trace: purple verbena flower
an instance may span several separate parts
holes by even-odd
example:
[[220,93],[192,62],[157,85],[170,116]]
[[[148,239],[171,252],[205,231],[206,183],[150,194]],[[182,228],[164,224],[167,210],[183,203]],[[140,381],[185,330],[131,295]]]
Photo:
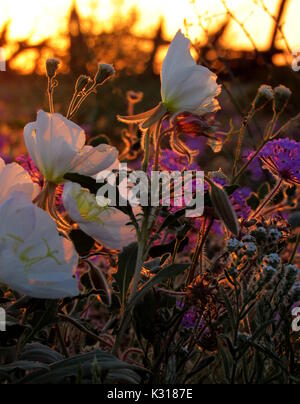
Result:
[[286,138],[272,141],[267,144],[262,151],[259,156],[263,163],[263,168],[268,170],[277,178],[282,180],[286,183],[292,185],[300,185],[300,143],[290,139]]

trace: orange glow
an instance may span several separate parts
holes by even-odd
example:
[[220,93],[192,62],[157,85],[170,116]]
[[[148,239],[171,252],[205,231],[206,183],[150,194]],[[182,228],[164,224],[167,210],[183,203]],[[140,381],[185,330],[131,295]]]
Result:
[[[160,18],[164,16],[166,23],[166,34],[170,39],[179,28],[185,29],[185,20],[189,24],[188,32],[192,39],[203,39],[205,35],[198,23],[198,15],[202,15],[201,22],[209,31],[214,30],[224,20],[226,12],[221,0],[211,0],[207,1],[195,0],[77,0],[76,4],[82,16],[91,16],[95,22],[94,26],[96,30],[103,26],[107,27],[118,18],[125,16],[134,6],[139,11],[141,19],[136,28],[138,32],[148,34],[157,24]],[[67,16],[73,1],[69,0],[11,0],[0,2],[0,28],[7,20],[11,21],[9,35],[11,39],[24,39],[29,37],[31,42],[35,43],[49,37],[54,40],[66,30]],[[254,39],[257,48],[262,49],[268,45],[269,37],[272,27],[272,19],[256,4],[261,0],[226,0],[227,5],[244,25]],[[298,20],[300,12],[300,0],[291,0],[285,17],[284,32],[289,43],[291,49],[300,49],[300,26]],[[225,40],[232,49],[251,49],[253,46],[239,25],[233,22]],[[277,9],[279,0],[264,0],[264,3],[271,13],[275,14]],[[280,46],[284,47],[283,41]]]

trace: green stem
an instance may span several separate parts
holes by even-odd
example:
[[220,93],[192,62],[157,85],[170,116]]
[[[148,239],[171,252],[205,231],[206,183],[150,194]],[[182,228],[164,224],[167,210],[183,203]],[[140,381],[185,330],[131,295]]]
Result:
[[147,172],[149,163],[150,155],[150,133],[148,129],[147,131],[144,138],[144,159],[142,164],[142,168],[144,172]]
[[70,357],[69,353],[67,348],[63,337],[61,331],[59,324],[56,324],[55,327],[58,339],[61,346],[62,351],[65,357],[68,358]]
[[162,120],[159,122],[156,130],[157,131],[156,134],[155,138],[157,139],[155,147],[155,152],[154,167],[154,171],[159,171],[159,161],[161,144],[164,137],[164,136],[173,132],[174,128],[172,127],[161,133],[161,128]]
[[233,178],[232,180],[232,184],[233,184],[237,183],[238,179],[242,176],[249,166],[255,159],[259,154],[264,147],[268,142],[269,140],[273,140],[274,139],[279,135],[280,131],[278,132],[272,137],[272,134],[274,130],[278,117],[278,115],[274,113],[272,120],[269,125],[268,125],[264,134],[264,138],[263,140],[256,151],[251,158],[247,161]]
[[79,95],[77,91],[76,89],[73,95],[72,99],[69,105],[68,110],[66,117],[69,118],[72,110],[73,108],[77,97],[79,97]]
[[244,136],[245,131],[253,117],[256,111],[255,110],[254,105],[244,120],[240,130],[239,135],[238,142],[235,155],[235,159],[232,173],[233,177],[235,176],[240,159],[241,155],[242,148]]
[[53,94],[53,85],[52,78],[48,78],[48,91],[49,105],[50,113],[54,113],[54,109]]
[[201,256],[203,252],[203,249],[205,245],[206,241],[215,220],[211,218],[207,226],[207,222],[206,218],[204,218],[204,222],[202,227],[200,236],[198,242],[197,248],[194,257],[193,262],[188,278],[188,284],[189,284],[194,280],[196,271],[197,265]]
[[74,104],[72,108],[70,108],[71,110],[68,114],[67,118],[70,119],[72,118],[79,109],[82,104],[88,97],[88,96],[94,92],[96,87],[96,83],[94,82],[88,91],[81,96],[78,101],[75,98],[74,103]]
[[276,195],[280,189],[283,183],[283,179],[279,179],[276,185],[272,191],[271,191],[260,205],[252,215],[251,215],[249,220],[256,218],[259,214],[272,200]]
[[259,154],[266,144],[268,142],[264,140],[260,145],[256,151],[253,155],[244,165],[234,177],[232,180],[232,184],[238,183],[237,182],[237,181],[243,174],[247,169],[249,166]]
[[137,292],[140,279],[141,275],[141,271],[143,267],[145,256],[146,247],[148,235],[148,215],[146,212],[145,214],[139,239],[138,252],[135,270],[131,289],[130,293],[129,302],[130,302],[136,293]]
[[202,249],[202,244],[205,232],[206,226],[206,222],[207,218],[205,217],[204,216],[201,229],[199,235],[196,250],[194,254],[192,265],[189,272],[187,283],[189,285],[193,280],[194,279],[197,266]]

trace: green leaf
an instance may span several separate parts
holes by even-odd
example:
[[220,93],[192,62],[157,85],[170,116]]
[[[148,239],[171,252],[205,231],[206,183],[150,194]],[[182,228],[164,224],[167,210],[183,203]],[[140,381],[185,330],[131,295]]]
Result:
[[164,229],[174,226],[178,221],[181,218],[185,216],[186,210],[187,209],[183,209],[181,210],[180,210],[174,214],[170,214],[165,220],[161,226],[158,232],[159,235]]
[[49,366],[43,363],[28,361],[21,360],[23,361],[19,361],[6,365],[0,365],[0,373],[4,374],[8,374],[16,370],[22,370],[27,371],[35,369],[41,369],[50,370]]
[[123,319],[120,328],[115,346],[113,351],[116,351],[121,341],[120,341],[130,321],[130,316],[131,312],[136,304],[142,299],[149,290],[158,285],[168,280],[176,277],[190,267],[190,264],[172,264],[161,270],[157,275],[152,278],[140,288],[138,292],[136,293],[128,304],[124,313]]
[[126,247],[119,255],[118,273],[114,274],[113,276],[117,283],[120,293],[121,306],[124,307],[130,283],[131,283],[135,270],[137,258],[138,250],[138,244],[134,243]]
[[224,189],[229,196],[230,196],[236,191],[240,188],[240,186],[236,184],[234,184],[232,185],[224,186]]
[[111,290],[109,285],[104,274],[103,273],[100,268],[99,268],[90,261],[89,263],[90,267],[89,275],[91,283],[94,289],[94,290],[98,292],[98,296],[101,300],[106,306],[110,307],[112,303],[112,299]]
[[74,245],[76,250],[81,257],[87,256],[90,252],[94,246],[95,242],[95,240],[89,236],[79,229],[75,229],[70,232],[70,237]]
[[230,322],[231,327],[234,332],[236,325],[236,323],[235,318],[232,306],[230,301],[223,287],[221,286],[220,288],[221,294],[224,300]]
[[207,358],[203,360],[202,360],[196,368],[196,369],[191,372],[187,374],[185,381],[185,382],[189,379],[195,376],[203,370],[212,364],[216,359],[216,357],[215,356],[211,356]]
[[224,375],[228,385],[230,383],[231,375],[230,368],[231,370],[231,360],[229,357],[228,353],[224,348],[224,347],[223,343],[221,339],[219,339],[218,344],[218,351],[222,359],[222,362],[224,371]]
[[258,192],[258,196],[260,200],[263,200],[270,192],[271,191],[269,183],[265,182],[267,183],[264,183],[259,187]]
[[53,384],[72,383],[72,378],[76,379],[80,373],[81,380],[87,381],[92,379],[92,373],[96,364],[103,377],[102,383],[128,383],[139,384],[142,379],[142,375],[147,372],[144,368],[128,364],[118,359],[110,353],[102,351],[96,351],[85,354],[78,355],[56,363],[49,366],[49,369],[43,369],[27,376],[18,383],[21,384]]
[[39,343],[30,343],[32,344],[27,344],[23,350],[23,351],[20,356],[20,360],[22,361],[37,362],[49,365],[64,359],[64,357],[59,353],[52,349],[47,346],[43,345]]
[[260,201],[256,194],[252,193],[250,197],[247,199],[247,203],[250,208],[251,206],[251,208],[254,212],[258,207],[260,203]]
[[141,336],[152,343],[158,335],[157,322],[155,321],[157,317],[157,311],[159,303],[152,289],[151,291],[144,296],[138,303],[134,308],[133,313],[135,328],[137,334],[141,340]]
[[272,200],[274,205],[276,205],[282,203],[284,201],[285,195],[282,189],[274,196],[273,200]]

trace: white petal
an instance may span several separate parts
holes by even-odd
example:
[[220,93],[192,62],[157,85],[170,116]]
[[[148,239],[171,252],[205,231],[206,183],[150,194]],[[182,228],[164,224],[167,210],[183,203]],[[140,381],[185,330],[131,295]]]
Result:
[[39,110],[37,117],[37,121],[26,126],[24,130],[24,135],[26,146],[31,157],[34,161],[39,169],[47,179],[53,182],[60,182],[65,174],[71,170],[73,161],[75,157],[80,151],[85,144],[86,138],[83,130],[77,125],[59,114],[49,114]]
[[196,65],[186,81],[178,90],[174,99],[174,103],[177,107],[179,111],[185,111],[194,113],[197,111],[201,110],[205,111],[206,106],[208,105],[220,94],[221,88],[216,81],[216,76],[208,69],[202,66],[198,66]]
[[136,241],[136,235],[134,227],[131,225],[126,226],[130,221],[129,217],[122,212],[114,208],[107,208],[99,217],[99,222],[90,222],[82,221],[78,223],[80,227],[85,233],[89,235],[101,244],[108,248],[113,249],[120,250],[126,246]]
[[59,236],[57,232],[56,225],[47,213],[30,203],[24,194],[18,194],[7,200],[0,208],[0,281],[18,292],[32,297],[44,299],[57,299],[74,296],[78,294],[77,282],[72,275],[77,268],[78,256],[71,242]]
[[[130,221],[129,217],[122,212],[114,208],[110,207],[105,208],[104,210],[99,208],[99,212],[93,221],[91,220],[86,220],[81,214],[76,201],[74,197],[77,193],[84,192],[80,186],[76,184],[68,183],[64,186],[63,201],[64,206],[70,217],[79,225],[80,229],[106,247],[113,249],[121,249],[125,246],[130,244],[136,240],[136,234],[133,226],[126,226]],[[97,204],[96,197],[94,197],[94,206],[92,202],[89,210],[97,212]]]
[[179,31],[172,42],[167,55],[163,64],[161,77],[162,85],[162,99],[164,104],[170,111],[175,113],[186,112],[196,113],[200,115],[216,111],[219,106],[218,101],[214,99],[220,94],[221,88],[216,82],[217,78],[215,74],[205,67],[197,65],[190,53],[190,41]]
[[39,192],[39,186],[33,183],[28,173],[19,165],[15,163],[4,165],[4,167],[1,163],[0,172],[0,187],[1,191],[0,196],[0,204],[2,203],[14,193],[17,192],[23,192],[27,196],[29,200],[33,200],[37,196]]
[[78,209],[77,204],[73,196],[73,192],[78,193],[76,192],[81,192],[82,187],[78,184],[68,182],[64,185],[63,196],[63,203],[64,207],[73,221],[77,222],[82,220],[82,218]]
[[2,171],[5,166],[5,162],[0,156],[0,175]]
[[26,147],[30,156],[34,162],[35,164],[40,170],[42,173],[42,162],[40,158],[38,149],[36,141],[36,122],[32,122],[32,123],[27,124],[24,129],[24,139]]
[[178,31],[171,44],[168,50],[167,55],[163,63],[161,75],[162,87],[162,97],[163,101],[169,96],[170,92],[182,82],[186,79],[189,73],[189,69],[195,65],[195,62],[190,53],[190,48],[191,44],[190,40],[183,35],[181,31]]
[[97,147],[85,146],[75,158],[72,164],[72,172],[76,172],[80,174],[88,176],[92,176],[96,175],[101,171],[105,170],[115,164],[118,158],[118,150],[114,147],[104,144],[102,144]]

